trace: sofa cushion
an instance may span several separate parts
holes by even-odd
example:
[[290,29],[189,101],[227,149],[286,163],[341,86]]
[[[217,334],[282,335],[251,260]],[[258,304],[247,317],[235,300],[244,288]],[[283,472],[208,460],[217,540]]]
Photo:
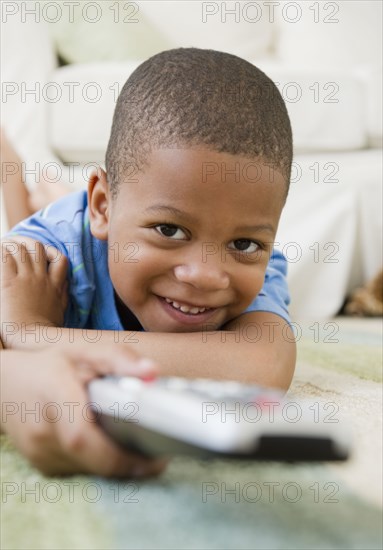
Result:
[[291,297],[290,314],[294,318],[326,319],[339,312],[345,297],[349,292],[377,274],[382,264],[383,232],[381,210],[382,200],[382,151],[370,149],[366,151],[306,154],[295,155],[289,194],[281,218],[276,239],[277,246],[288,259],[288,280]]
[[[342,0],[342,2],[286,2],[284,8],[277,10],[276,15],[279,29],[275,55],[285,66],[295,66],[315,72],[320,70],[331,71],[339,85],[342,103],[346,103],[350,89],[348,82],[343,99],[343,73],[348,73],[361,81],[363,88],[363,105],[357,105],[357,109],[365,108],[367,123],[366,129],[368,145],[379,146],[382,141],[382,49],[381,28],[383,3],[375,0],[356,1],[352,0]],[[354,103],[349,115],[354,118]],[[339,82],[336,76],[339,70]]]
[[69,65],[58,69],[52,74],[52,92],[60,95],[58,100],[48,102],[50,140],[55,153],[65,162],[103,162],[110,133],[115,105],[120,91],[129,76],[140,63],[131,61],[122,63],[114,62],[78,64]]
[[268,62],[261,61],[258,65],[276,84],[284,99],[291,119],[294,141],[295,152],[325,151],[344,151],[364,148],[367,144],[367,128],[366,103],[368,94],[365,81],[355,72],[338,69],[314,69],[293,64],[287,65],[278,61]]
[[[366,89],[362,80],[355,74],[337,71],[305,71],[299,68],[288,68],[280,63],[263,61],[257,64],[263,70],[276,82],[286,102],[292,122],[295,151],[307,152],[312,151],[331,151],[357,149],[365,147],[367,143],[367,119],[365,111]],[[110,131],[115,104],[118,93],[130,74],[139,65],[138,61],[84,64],[75,64],[57,69],[52,76],[52,101],[48,101],[50,139],[55,151],[64,161],[71,162],[103,161]]]
[[380,65],[382,60],[381,39],[382,3],[374,0],[343,0],[339,2],[310,2],[300,0],[292,2],[285,2],[285,6],[275,12],[279,28],[276,55],[281,61],[288,64],[303,65],[310,68],[353,68],[358,65],[370,65],[376,67]]
[[195,47],[219,50],[234,54],[250,61],[268,56],[272,51],[275,38],[276,26],[267,17],[261,3],[250,2],[246,3],[236,2],[203,2],[190,0],[181,2],[167,1],[149,1],[140,3],[140,9],[144,17],[158,31],[169,38],[173,47]]
[[104,61],[143,60],[163,50],[179,47],[189,47],[210,48],[229,52],[247,59],[264,56],[271,52],[274,38],[275,24],[270,23],[263,10],[257,9],[250,5],[241,6],[239,2],[203,2],[191,0],[180,2],[169,1],[121,2],[106,0],[73,5],[70,11],[68,3],[58,10],[57,4],[45,0],[45,18],[51,21],[50,28],[57,48],[61,56],[69,63],[85,63],[95,60]]

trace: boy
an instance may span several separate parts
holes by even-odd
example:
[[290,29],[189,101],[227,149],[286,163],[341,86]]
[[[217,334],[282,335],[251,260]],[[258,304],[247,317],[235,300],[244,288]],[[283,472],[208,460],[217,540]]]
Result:
[[295,366],[295,345],[287,311],[286,261],[272,246],[288,191],[292,157],[292,139],[289,119],[282,98],[270,79],[255,67],[241,59],[221,52],[191,48],[166,51],[149,59],[133,73],[122,90],[117,103],[106,158],[106,173],[101,170],[91,176],[87,192],[68,196],[15,227],[6,241],[2,336],[6,348],[30,348],[52,344],[63,346],[86,339],[98,345],[122,341],[131,345],[137,353],[156,360],[161,375],[220,378],[288,388]]

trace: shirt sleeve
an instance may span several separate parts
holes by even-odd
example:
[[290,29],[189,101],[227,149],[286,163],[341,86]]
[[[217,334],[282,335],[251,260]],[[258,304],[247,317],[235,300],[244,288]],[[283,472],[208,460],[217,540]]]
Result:
[[38,211],[12,228],[3,239],[5,241],[15,236],[21,236],[28,237],[48,246],[53,246],[68,257],[70,261],[74,261],[74,245],[79,239],[82,233],[83,217],[86,204],[86,198],[84,193],[73,193],[57,201],[50,204],[45,208]]
[[263,311],[273,313],[278,315],[291,324],[290,317],[288,311],[288,306],[290,303],[290,299],[287,281],[287,261],[281,251],[273,249],[266,271],[264,284],[260,292],[250,305],[244,312]]

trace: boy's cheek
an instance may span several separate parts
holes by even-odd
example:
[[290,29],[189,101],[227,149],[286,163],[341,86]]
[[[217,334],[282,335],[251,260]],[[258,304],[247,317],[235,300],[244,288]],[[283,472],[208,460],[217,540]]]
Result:
[[248,272],[243,276],[241,281],[238,281],[237,286],[241,295],[242,306],[244,302],[247,304],[245,308],[246,309],[256,297],[262,289],[264,282],[266,270],[266,265],[264,266],[257,266],[257,268]]

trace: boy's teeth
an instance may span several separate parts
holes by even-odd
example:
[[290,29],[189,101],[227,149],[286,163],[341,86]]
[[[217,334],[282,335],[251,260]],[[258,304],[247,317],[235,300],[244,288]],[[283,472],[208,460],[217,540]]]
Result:
[[167,298],[165,298],[166,302],[170,304],[175,308],[180,310],[185,313],[194,314],[196,314],[204,312],[207,308],[203,307],[202,308],[194,307],[190,307],[185,305],[181,305],[181,304],[175,301],[173,301]]

